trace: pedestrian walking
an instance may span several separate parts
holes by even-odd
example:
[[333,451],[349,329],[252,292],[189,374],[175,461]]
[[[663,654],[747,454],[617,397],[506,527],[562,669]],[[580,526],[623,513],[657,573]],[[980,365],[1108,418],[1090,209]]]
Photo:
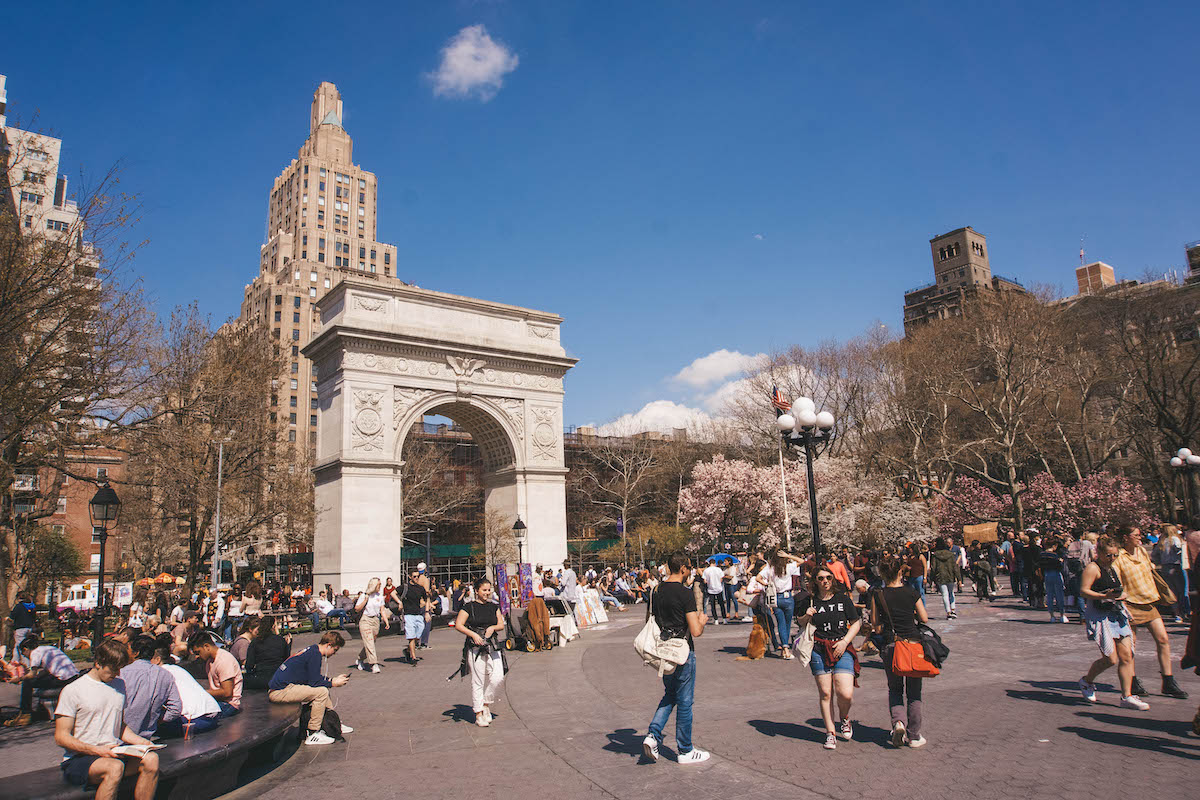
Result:
[[956,604],[954,591],[956,586],[961,582],[961,571],[957,558],[952,551],[949,537],[943,537],[938,539],[931,557],[930,572],[933,583],[938,587],[945,610],[947,619],[953,619],[957,617]]
[[726,614],[726,601],[725,596],[724,573],[716,564],[716,558],[708,558],[706,567],[702,573],[707,598],[714,623],[719,625]]
[[773,608],[780,656],[786,660],[794,658],[790,648],[792,627],[794,616],[793,577],[799,574],[798,559],[782,551],[777,551],[772,557],[771,562],[772,578],[775,590],[775,604]]
[[680,552],[669,555],[665,563],[669,573],[650,594],[647,611],[647,620],[652,612],[663,639],[686,638],[689,649],[688,659],[671,672],[662,676],[664,691],[643,742],[643,752],[649,760],[657,762],[664,729],[673,710],[676,716],[677,762],[681,764],[697,764],[708,760],[711,754],[692,745],[693,702],[696,673],[694,638],[702,636],[707,620],[703,610],[697,610],[694,593],[683,583],[690,570],[690,563]]
[[907,578],[909,585],[917,591],[923,602],[925,598],[925,580],[928,570],[928,560],[921,554],[919,543],[913,542],[908,544],[907,565]]
[[[859,671],[857,654],[852,643],[862,624],[860,614],[853,601],[827,565],[823,565],[814,572],[810,595],[796,611],[802,614],[795,621],[802,630],[810,621],[814,626],[814,645],[809,665],[818,689],[820,709],[826,732],[825,749],[835,750],[838,731],[847,742],[853,738],[853,726],[849,715]],[[836,694],[836,711],[840,724],[835,731],[834,694]]]
[[[1131,621],[1133,644],[1136,645],[1137,628],[1144,627],[1148,629],[1155,641],[1162,680],[1162,695],[1178,699],[1187,699],[1188,695],[1177,683],[1173,675],[1170,646],[1164,622],[1155,604],[1160,601],[1160,594],[1154,580],[1153,568],[1148,555],[1142,545],[1142,533],[1137,527],[1123,526],[1117,531],[1122,548],[1113,564],[1126,593],[1125,606]],[[1135,676],[1133,690],[1141,697],[1148,693]]]
[[498,605],[492,602],[493,584],[486,578],[478,578],[474,584],[475,600],[464,604],[456,616],[455,626],[465,637],[459,675],[469,673],[471,677],[472,705],[478,727],[489,727],[493,719],[490,708],[501,685],[507,668],[496,634],[504,629],[505,621]]
[[1121,695],[1120,703],[1122,707],[1144,711],[1150,708],[1133,691],[1134,673],[1133,634],[1124,604],[1126,594],[1113,564],[1121,550],[1117,541],[1109,536],[1099,539],[1094,561],[1084,567],[1080,583],[1080,591],[1084,599],[1083,616],[1088,638],[1096,643],[1101,653],[1078,683],[1083,698],[1092,703],[1097,702],[1095,681],[1101,673],[1113,666],[1117,666]]
[[921,735],[923,677],[903,677],[892,672],[893,649],[897,640],[916,641],[919,637],[917,623],[928,623],[928,614],[919,593],[904,581],[905,564],[900,559],[886,558],[879,567],[886,586],[873,594],[871,605],[871,625],[880,634],[885,642],[881,657],[888,683],[889,706],[892,724],[892,744],[896,747],[907,746],[917,748],[924,746],[927,740]]
[[1066,612],[1066,597],[1065,592],[1066,584],[1064,576],[1066,549],[1055,537],[1048,537],[1039,555],[1038,567],[1041,572],[1047,606],[1051,622],[1056,622],[1055,615],[1057,610],[1059,622],[1068,623]]
[[382,672],[376,650],[376,639],[379,634],[380,618],[383,608],[384,598],[380,591],[380,578],[374,577],[369,580],[365,594],[360,595],[355,605],[355,610],[360,613],[359,630],[363,645],[356,663],[357,669],[374,673]]

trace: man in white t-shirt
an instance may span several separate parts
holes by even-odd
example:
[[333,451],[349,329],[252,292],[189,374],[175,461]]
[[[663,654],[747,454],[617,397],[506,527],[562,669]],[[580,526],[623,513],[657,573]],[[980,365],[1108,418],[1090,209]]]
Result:
[[62,689],[55,712],[55,742],[65,750],[61,767],[64,778],[70,784],[82,787],[97,785],[96,800],[114,800],[121,780],[126,773],[138,775],[134,793],[135,800],[151,800],[154,796],[159,778],[159,759],[154,751],[147,752],[141,757],[117,755],[113,748],[126,744],[135,745],[152,745],[151,741],[138,735],[124,723],[125,690],[118,674],[129,658],[129,652],[124,643],[109,638],[95,647],[94,668]]
[[706,567],[701,574],[704,581],[706,597],[711,609],[710,619],[718,626],[726,616],[726,609],[724,575],[724,571],[716,565],[716,558],[709,558]]
[[580,601],[580,593],[578,587],[578,579],[576,573],[570,566],[569,562],[564,562],[560,582],[562,589],[561,594],[564,600],[568,601],[573,606]]
[[180,718],[159,724],[159,734],[163,736],[183,736],[185,729],[189,735],[199,734],[216,728],[220,717],[220,708],[216,699],[184,668],[174,664],[167,648],[158,648],[151,663],[161,666],[169,673],[174,682],[181,701]]

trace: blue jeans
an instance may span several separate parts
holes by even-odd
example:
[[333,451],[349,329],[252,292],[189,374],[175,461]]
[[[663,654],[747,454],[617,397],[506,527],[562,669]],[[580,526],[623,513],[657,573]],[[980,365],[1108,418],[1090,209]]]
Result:
[[218,725],[219,715],[197,717],[190,720],[181,718],[159,724],[157,732],[162,738],[175,738],[184,736],[184,725],[188,726],[188,737],[215,729]]
[[954,584],[938,584],[939,590],[945,610],[948,615],[955,610]]
[[218,701],[219,711],[219,718],[225,718],[234,716],[240,713],[241,709],[235,707],[224,701]]
[[909,586],[918,592],[923,603],[925,600],[925,581],[924,576],[919,576],[915,577],[909,577]]
[[726,608],[728,613],[733,616],[739,616],[739,604],[736,598],[736,587],[727,583],[724,587],[726,602]]
[[1054,613],[1065,614],[1065,586],[1062,573],[1058,571],[1045,571],[1044,580],[1047,608],[1052,616]]
[[786,597],[779,595],[777,599],[777,606],[774,610],[776,625],[781,647],[786,648],[791,645],[791,633],[794,616],[794,598],[790,595]]
[[663,739],[663,730],[670,717],[672,710],[676,710],[676,734],[677,752],[681,755],[693,750],[691,740],[696,662],[694,650],[685,663],[677,667],[673,673],[663,676],[664,693],[649,727],[649,734],[660,743]]

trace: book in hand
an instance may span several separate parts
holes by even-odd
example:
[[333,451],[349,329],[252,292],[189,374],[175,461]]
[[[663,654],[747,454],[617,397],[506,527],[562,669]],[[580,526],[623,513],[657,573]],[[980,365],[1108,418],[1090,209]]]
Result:
[[125,756],[141,758],[145,756],[148,752],[164,748],[167,745],[161,744],[125,744],[111,748],[117,756]]

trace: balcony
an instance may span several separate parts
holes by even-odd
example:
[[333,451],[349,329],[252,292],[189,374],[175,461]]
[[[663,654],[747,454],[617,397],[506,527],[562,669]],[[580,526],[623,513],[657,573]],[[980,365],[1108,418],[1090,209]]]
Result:
[[24,474],[19,474],[14,477],[13,490],[17,492],[36,492],[38,489],[38,480],[36,475]]

